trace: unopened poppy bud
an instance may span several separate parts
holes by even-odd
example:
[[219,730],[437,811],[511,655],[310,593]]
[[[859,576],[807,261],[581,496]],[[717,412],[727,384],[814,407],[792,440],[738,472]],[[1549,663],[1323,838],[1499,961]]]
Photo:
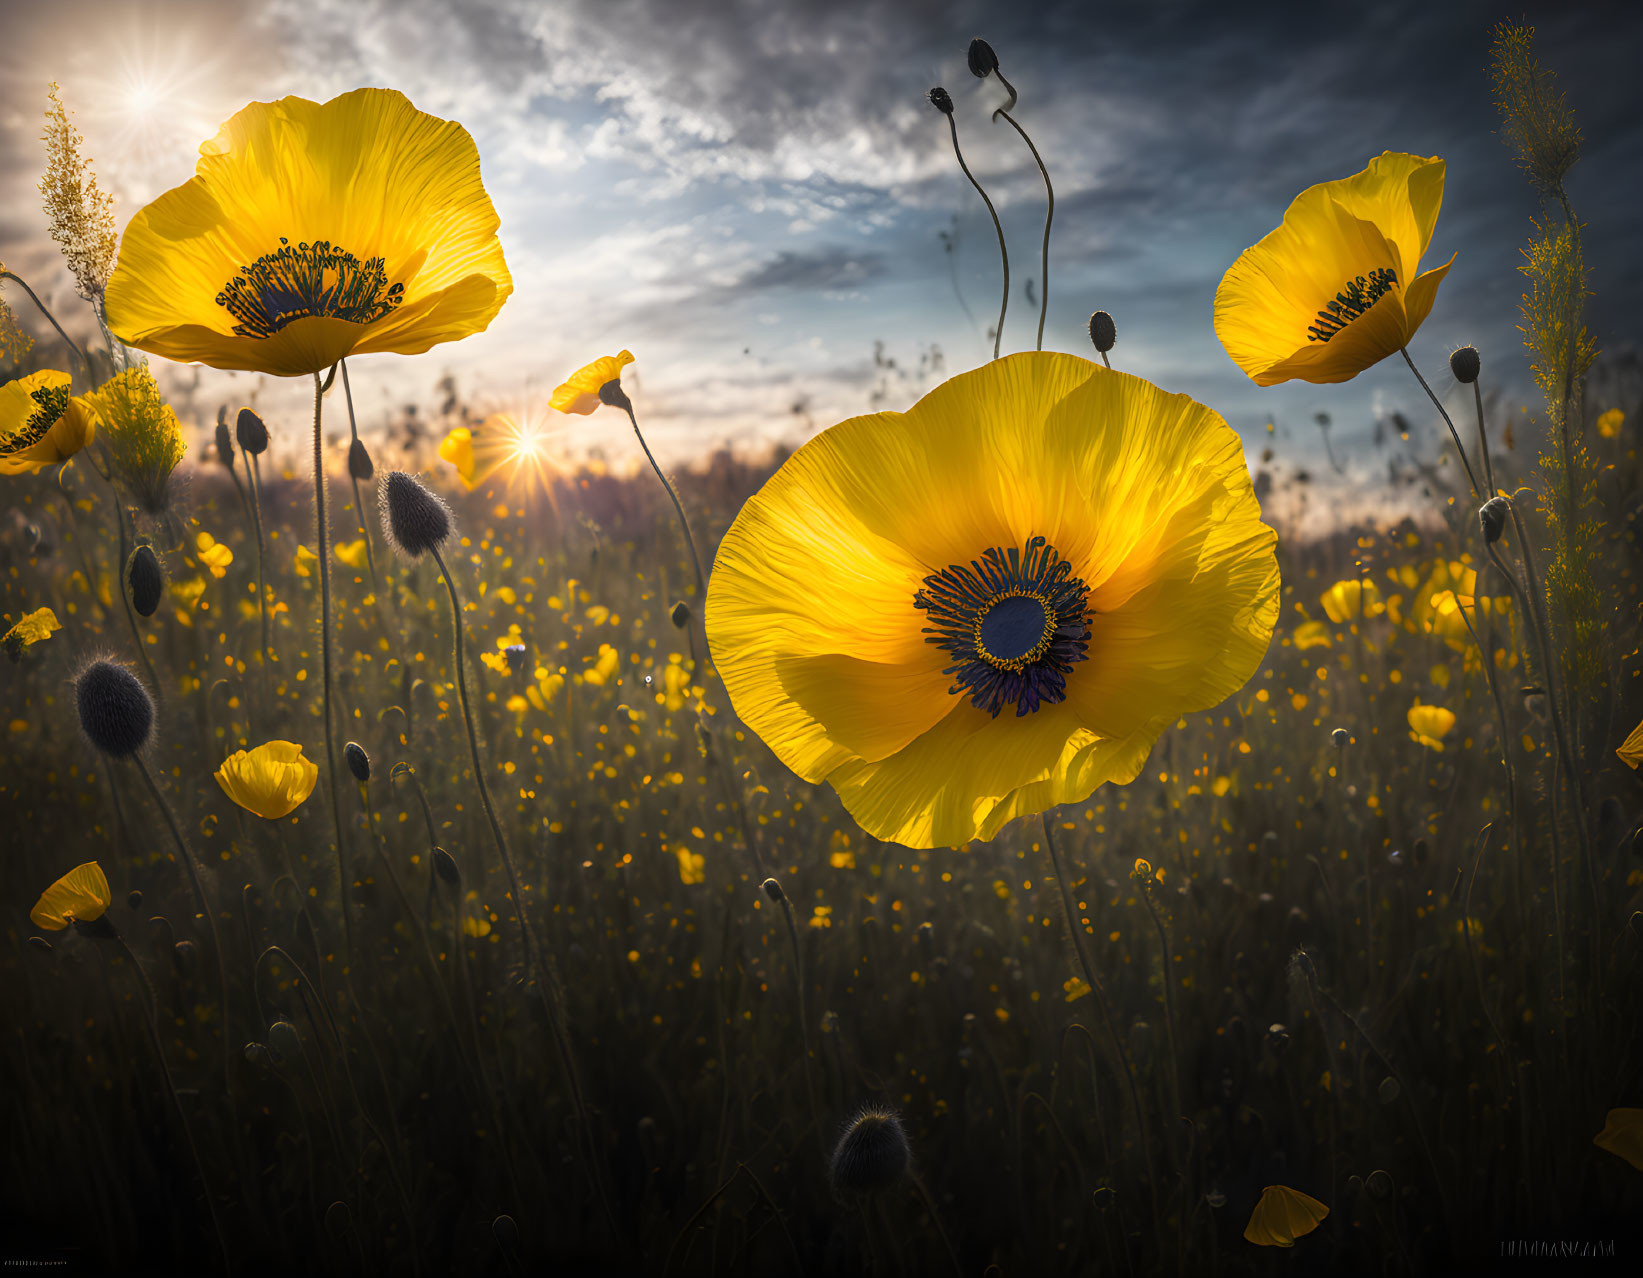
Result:
[[1378,1201],[1384,1201],[1390,1197],[1394,1191],[1395,1185],[1391,1175],[1384,1170],[1378,1169],[1371,1172],[1365,1183],[1365,1187],[1370,1197]]
[[1463,384],[1470,384],[1476,381],[1481,371],[1481,358],[1475,347],[1469,345],[1460,348],[1453,352],[1450,358],[1451,371],[1457,381]]
[[675,627],[682,630],[689,626],[692,614],[688,603],[681,601],[675,604],[671,612],[671,620]]
[[133,889],[128,894],[128,907],[133,910],[140,909],[143,899],[143,893],[138,889]]
[[1377,1091],[1378,1098],[1383,1105],[1389,1105],[1395,1103],[1401,1093],[1401,1086],[1395,1078],[1388,1076],[1379,1084]]
[[230,470],[234,468],[234,447],[231,434],[225,419],[219,418],[215,428],[215,445],[217,457],[220,463]]
[[1338,728],[1331,732],[1331,740],[1334,746],[1339,749],[1344,749],[1349,743],[1350,735],[1346,729]]
[[445,541],[451,533],[450,509],[415,477],[397,470],[388,474],[384,483],[381,501],[384,531],[391,545],[410,558],[419,558]]
[[178,970],[184,972],[191,971],[197,959],[197,947],[193,941],[185,939],[175,943],[172,950],[173,961]]
[[145,543],[136,547],[128,558],[126,569],[126,582],[130,591],[132,606],[138,614],[144,617],[151,617],[157,609],[162,595],[164,580],[163,571],[157,556],[149,544]]
[[268,1044],[275,1057],[276,1063],[295,1060],[301,1056],[300,1039],[294,1026],[289,1021],[279,1020],[270,1025],[268,1033]]
[[493,1220],[492,1228],[493,1236],[500,1250],[507,1256],[511,1257],[517,1254],[519,1242],[519,1233],[516,1222],[510,1215],[502,1214]]
[[246,1044],[243,1049],[243,1055],[249,1063],[260,1068],[271,1068],[273,1064],[271,1052],[265,1044],[253,1041]]
[[1105,353],[1113,349],[1116,342],[1116,325],[1110,314],[1104,311],[1097,311],[1090,316],[1089,325],[1089,335],[1092,343],[1098,352]]
[[350,476],[356,480],[365,481],[370,480],[374,474],[374,464],[362,440],[356,437],[351,442],[348,457],[348,465]]
[[1491,545],[1497,542],[1502,535],[1509,510],[1507,498],[1498,495],[1483,504],[1479,511],[1479,520],[1486,542]]
[[240,447],[248,456],[258,456],[267,450],[269,439],[267,427],[259,415],[249,408],[241,408],[236,421],[235,434]]
[[350,771],[357,781],[364,783],[370,779],[371,767],[369,756],[362,746],[351,741],[345,744],[345,760]]
[[968,50],[967,58],[970,71],[978,78],[985,78],[998,69],[999,63],[996,53],[987,41],[978,37],[971,40]]
[[432,850],[432,860],[434,869],[439,878],[451,886],[460,886],[461,880],[460,870],[451,854],[441,847],[436,846]]
[[76,680],[76,701],[82,730],[95,748],[112,758],[133,755],[146,745],[152,732],[155,710],[148,691],[130,670],[109,660],[99,660],[87,667]]
[[954,103],[945,88],[938,86],[931,89],[927,95],[928,99],[935,108],[944,115],[951,116],[954,112]]
[[906,1175],[910,1162],[910,1150],[905,1132],[897,1116],[891,1112],[875,1109],[864,1109],[851,1122],[834,1150],[830,1165],[831,1182],[836,1192],[857,1195],[872,1195],[894,1187]]
[[763,881],[762,889],[770,900],[775,903],[782,903],[785,899],[785,891],[775,878],[771,877]]

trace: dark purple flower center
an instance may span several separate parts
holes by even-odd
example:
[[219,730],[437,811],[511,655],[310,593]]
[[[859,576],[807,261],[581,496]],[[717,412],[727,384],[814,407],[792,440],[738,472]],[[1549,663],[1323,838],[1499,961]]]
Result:
[[384,258],[376,257],[363,261],[326,241],[292,243],[282,236],[281,248],[240,269],[215,300],[235,318],[234,333],[243,337],[267,338],[298,318],[333,317],[360,324],[374,323],[398,307],[403,299],[403,283],[388,284]]
[[942,646],[956,661],[942,672],[956,678],[950,693],[967,693],[974,704],[995,717],[1006,704],[1015,704],[1017,717],[1065,699],[1065,676],[1088,655],[1087,588],[1043,537],[1031,537],[1022,550],[990,548],[968,565],[953,565],[925,578],[913,601],[934,623],[924,629],[928,642]]

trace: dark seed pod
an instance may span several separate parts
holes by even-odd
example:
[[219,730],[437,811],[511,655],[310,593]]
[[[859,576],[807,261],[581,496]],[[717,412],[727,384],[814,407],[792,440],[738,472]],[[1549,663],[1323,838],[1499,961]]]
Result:
[[517,1255],[519,1243],[519,1231],[516,1223],[510,1215],[502,1214],[494,1219],[492,1225],[493,1238],[504,1255],[510,1257]]
[[215,446],[217,458],[221,464],[232,471],[235,463],[233,440],[224,416],[219,418],[215,430]]
[[155,714],[154,705],[146,688],[128,668],[107,660],[99,660],[87,667],[76,680],[77,707],[83,733],[97,750],[112,757],[124,757],[134,754],[146,745],[151,735]]
[[1350,736],[1346,729],[1338,728],[1331,732],[1331,740],[1333,745],[1339,749],[1343,749],[1349,744]]
[[968,48],[967,58],[970,71],[978,78],[985,78],[999,68],[999,62],[995,52],[988,42],[980,38],[974,38]]
[[143,617],[151,617],[157,609],[163,592],[164,577],[163,570],[157,555],[149,544],[145,543],[136,547],[128,558],[125,573],[133,608]]
[[364,783],[370,779],[371,767],[369,756],[362,746],[351,741],[345,744],[345,759],[351,773],[357,781]]
[[235,436],[242,450],[249,456],[259,456],[267,450],[269,442],[269,435],[266,425],[257,413],[247,407],[241,409],[236,420]]
[[1286,1026],[1281,1023],[1274,1023],[1269,1026],[1266,1037],[1267,1044],[1275,1055],[1280,1055],[1289,1047],[1290,1036]]
[[763,881],[762,888],[768,898],[775,903],[782,903],[785,899],[785,891],[775,878],[771,877]]
[[692,616],[691,610],[687,602],[681,601],[674,605],[670,615],[672,623],[677,629],[684,630],[689,626]]
[[435,846],[432,850],[433,868],[440,879],[454,887],[459,887],[461,882],[460,871],[453,857],[444,848]]
[[829,1169],[834,1191],[848,1195],[872,1195],[894,1187],[907,1173],[910,1163],[910,1150],[905,1132],[897,1116],[886,1110],[870,1108],[861,1111],[851,1122],[833,1152]]
[[419,481],[405,472],[395,471],[388,474],[382,487],[381,505],[384,531],[391,545],[407,557],[418,558],[442,544],[451,534],[451,517],[448,507]]
[[945,88],[938,86],[931,89],[927,95],[928,99],[935,108],[944,115],[951,116],[954,112],[954,103]]
[[1384,1170],[1377,1169],[1371,1172],[1365,1182],[1365,1188],[1370,1197],[1378,1201],[1384,1201],[1391,1197],[1395,1189],[1395,1184],[1390,1174]]
[[268,1033],[268,1045],[275,1058],[275,1063],[282,1063],[298,1059],[301,1054],[300,1038],[294,1026],[289,1021],[279,1020],[270,1025]]
[[172,950],[173,961],[180,972],[187,972],[192,970],[197,960],[197,947],[193,941],[185,939],[175,943]]
[[1498,495],[1491,498],[1480,508],[1478,517],[1486,542],[1493,545],[1502,536],[1509,509],[1507,498]]
[[366,447],[359,438],[355,437],[351,443],[348,456],[348,466],[351,477],[360,481],[370,480],[374,474],[374,464]]
[[256,1067],[267,1069],[273,1066],[272,1054],[265,1044],[253,1041],[246,1044],[243,1049],[243,1053],[246,1060]]
[[1379,1084],[1377,1091],[1378,1098],[1383,1105],[1391,1105],[1398,1099],[1401,1093],[1401,1086],[1395,1078],[1388,1076]]
[[129,909],[136,910],[140,908],[143,900],[143,893],[138,889],[133,889],[128,894],[127,901]]
[[330,1204],[325,1213],[324,1222],[327,1231],[333,1239],[339,1242],[345,1242],[351,1229],[351,1214],[347,1203],[340,1199]]
[[1089,336],[1097,351],[1103,353],[1109,352],[1116,344],[1116,325],[1110,314],[1104,311],[1097,311],[1091,315],[1089,322]]
[[1451,372],[1461,384],[1470,384],[1476,381],[1481,371],[1481,361],[1478,351],[1472,346],[1468,345],[1460,348],[1453,352],[1450,358]]

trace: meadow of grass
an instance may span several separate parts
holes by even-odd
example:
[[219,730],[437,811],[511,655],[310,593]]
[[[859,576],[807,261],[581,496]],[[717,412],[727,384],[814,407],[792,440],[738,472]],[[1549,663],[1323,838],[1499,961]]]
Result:
[[[1267,1272],[1278,1254],[1241,1237],[1262,1187],[1293,1185],[1331,1208],[1290,1257],[1295,1272],[1386,1273],[1488,1263],[1508,1240],[1575,1237],[1635,1247],[1643,1180],[1592,1142],[1608,1110],[1638,1096],[1639,790],[1612,751],[1640,713],[1638,656],[1618,643],[1601,699],[1581,708],[1584,810],[1553,825],[1550,731],[1516,610],[1482,613],[1504,697],[1496,709],[1475,644],[1441,607],[1476,542],[1430,467],[1415,506],[1457,513],[1283,540],[1283,620],[1265,663],[1241,694],[1167,732],[1137,782],[1050,814],[1124,1059],[1076,962],[1036,821],[1018,821],[991,844],[918,853],[863,837],[828,790],[799,783],[737,722],[670,611],[693,591],[682,544],[655,483],[585,468],[530,509],[499,480],[469,494],[445,479],[461,538],[453,563],[474,654],[469,671],[487,768],[557,983],[586,1115],[579,1115],[537,998],[462,746],[448,609],[433,569],[385,553],[369,482],[362,486],[378,581],[365,565],[352,492],[334,449],[338,731],[370,754],[368,783],[340,782],[353,952],[345,959],[325,785],[284,821],[267,823],[228,802],[211,773],[234,750],[285,737],[322,762],[311,497],[283,422],[262,485],[273,663],[260,669],[255,535],[226,470],[202,463],[151,536],[169,574],[160,610],[137,623],[160,711],[150,764],[204,873],[224,951],[228,1006],[174,841],[132,765],[98,757],[77,735],[71,676],[92,655],[133,658],[110,494],[86,467],[20,480],[0,541],[0,612],[52,605],[65,631],[28,648],[4,680],[6,856],[0,860],[8,1154],[3,1170],[7,1249],[95,1268],[272,1272],[951,1272],[944,1231],[964,1272]],[[909,1135],[917,1181],[864,1201],[831,1192],[827,1159],[844,1124],[865,1103],[893,1107]],[[1639,497],[1635,402],[1602,453],[1603,595],[1617,615],[1635,615],[1639,554],[1628,517]],[[130,955],[72,930],[31,946],[27,907],[69,862],[102,861]],[[767,470],[723,456],[680,481],[699,533],[711,546]],[[1378,615],[1332,623],[1319,597],[1339,578],[1376,582]],[[153,984],[176,1105],[155,1059],[136,960]],[[1442,740],[1416,741],[1406,713],[1419,702],[1454,711]],[[1276,456],[1274,495],[1306,487]],[[200,555],[213,542],[233,551],[219,576]]]

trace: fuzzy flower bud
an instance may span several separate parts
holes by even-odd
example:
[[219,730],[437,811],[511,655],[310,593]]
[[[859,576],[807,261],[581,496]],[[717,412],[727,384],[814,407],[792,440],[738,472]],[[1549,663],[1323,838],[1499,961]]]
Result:
[[348,469],[352,478],[361,481],[368,481],[374,476],[374,464],[363,442],[357,437],[352,440],[348,456]]
[[145,543],[136,547],[128,558],[125,575],[133,607],[138,614],[146,618],[154,614],[159,604],[163,588],[163,571],[157,556],[151,545]]
[[247,407],[241,409],[237,418],[235,432],[237,440],[242,450],[249,456],[259,456],[268,449],[269,435],[266,425],[257,413]]
[[872,1195],[894,1187],[906,1174],[910,1164],[910,1149],[904,1129],[896,1115],[886,1110],[868,1108],[862,1110],[851,1122],[831,1156],[830,1175],[834,1191],[849,1195]]
[[387,474],[383,487],[381,502],[384,531],[391,545],[409,558],[419,558],[445,541],[451,533],[451,517],[448,507],[418,480],[407,473],[396,471]]
[[1091,315],[1089,322],[1089,337],[1098,352],[1105,353],[1112,350],[1116,342],[1116,325],[1110,314],[1104,311],[1097,311]]
[[82,730],[95,748],[111,757],[125,757],[136,753],[147,744],[153,728],[155,709],[148,691],[128,668],[107,660],[99,660],[87,667],[76,680],[77,707]]
[[1468,345],[1460,348],[1453,352],[1450,358],[1451,371],[1457,381],[1463,384],[1470,384],[1476,381],[1481,371],[1481,362],[1479,354],[1475,347]]
[[927,95],[928,99],[935,108],[944,115],[951,116],[954,112],[954,103],[945,88],[938,86],[931,89]]

